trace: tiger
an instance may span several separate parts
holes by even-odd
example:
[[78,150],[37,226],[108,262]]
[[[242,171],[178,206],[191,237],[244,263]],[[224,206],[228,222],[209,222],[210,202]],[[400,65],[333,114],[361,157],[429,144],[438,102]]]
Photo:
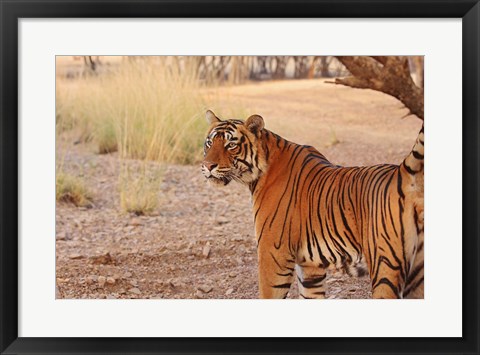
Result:
[[233,181],[246,185],[251,191],[258,261],[259,298],[286,298],[296,275],[300,299],[326,298],[326,273],[336,269],[357,277],[368,272],[370,278],[373,298],[424,298],[424,134],[423,123],[413,148],[400,165],[385,164],[363,167],[343,167],[331,163],[315,147],[293,143],[266,129],[263,117],[254,113],[244,121],[237,119],[221,119],[208,109],[206,118],[210,126],[204,143],[204,157],[201,169],[205,178],[214,184],[224,186]]

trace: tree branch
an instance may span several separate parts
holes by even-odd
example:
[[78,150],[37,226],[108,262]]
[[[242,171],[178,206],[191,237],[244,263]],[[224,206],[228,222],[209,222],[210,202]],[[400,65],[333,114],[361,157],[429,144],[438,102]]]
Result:
[[407,57],[393,56],[386,57],[348,56],[337,56],[336,58],[349,70],[352,75],[348,77],[335,79],[335,83],[356,88],[376,90],[390,95],[398,99],[409,109],[411,113],[417,115],[420,119],[424,120],[424,104],[423,89],[416,86],[411,77],[410,72],[409,65]]

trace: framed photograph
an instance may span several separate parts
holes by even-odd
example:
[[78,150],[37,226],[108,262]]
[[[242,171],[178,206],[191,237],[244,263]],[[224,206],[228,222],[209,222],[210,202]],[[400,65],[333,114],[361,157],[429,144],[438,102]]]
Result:
[[479,353],[478,234],[479,5],[477,1],[395,1],[361,2],[309,1],[300,2],[157,1],[53,1],[2,2],[1,194],[1,315],[0,350],[2,354],[61,353]]

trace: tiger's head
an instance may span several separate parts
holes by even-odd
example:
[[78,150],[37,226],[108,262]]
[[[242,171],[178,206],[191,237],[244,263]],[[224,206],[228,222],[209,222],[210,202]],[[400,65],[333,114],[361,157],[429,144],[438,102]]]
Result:
[[219,119],[210,109],[206,114],[206,118],[210,126],[204,145],[204,159],[202,165],[202,171],[204,176],[211,182],[222,185],[226,185],[233,180],[246,184],[248,184],[258,179],[261,174],[266,170],[266,161],[262,152],[262,145],[261,143],[264,126],[264,122],[262,117],[258,115],[252,115],[245,121],[233,119],[223,120]]

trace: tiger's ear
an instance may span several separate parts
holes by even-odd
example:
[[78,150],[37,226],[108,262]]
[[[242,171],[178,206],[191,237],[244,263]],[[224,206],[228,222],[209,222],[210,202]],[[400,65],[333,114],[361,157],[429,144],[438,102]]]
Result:
[[245,125],[249,131],[250,131],[256,135],[264,128],[264,121],[262,117],[259,115],[255,114],[251,116],[245,121]]
[[206,118],[207,122],[211,124],[219,122],[221,122],[221,121],[211,110],[207,110],[206,114]]

